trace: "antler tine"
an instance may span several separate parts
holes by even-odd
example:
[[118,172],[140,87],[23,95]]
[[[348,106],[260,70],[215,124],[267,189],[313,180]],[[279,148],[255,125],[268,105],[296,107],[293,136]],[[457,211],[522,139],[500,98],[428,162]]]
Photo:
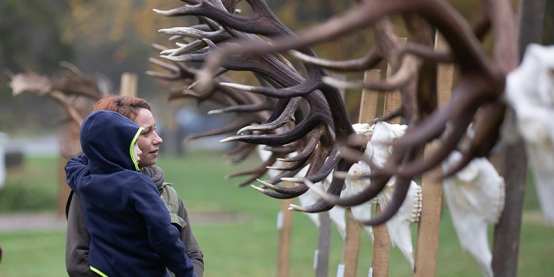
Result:
[[61,61],[60,64],[60,66],[65,68],[67,69],[76,75],[82,77],[82,78],[86,78],[86,74],[85,74],[79,69],[74,65],[70,63],[65,61]]
[[267,181],[258,180],[262,185],[261,187],[272,190],[277,193],[282,194],[282,197],[292,198],[297,197],[305,193],[308,189],[308,187],[301,183],[292,187],[286,187],[273,185],[282,181],[287,182],[291,176],[296,176],[301,169],[292,171],[285,171]]
[[195,74],[197,69],[190,68],[184,64],[175,63],[177,62],[167,63],[162,61],[154,58],[149,58],[150,62],[163,68],[171,72],[169,73],[164,73],[153,71],[147,71],[146,74],[163,79],[171,81],[176,81],[184,79],[194,79]]
[[[189,43],[176,43],[176,45],[180,48],[174,49],[167,49],[163,51],[160,52],[160,55],[166,55],[170,57],[185,57],[186,54],[194,53],[196,51],[205,51],[205,50],[208,45],[208,43],[204,40],[196,40]],[[220,39],[217,39],[215,40],[210,40],[216,43],[224,40]]]
[[469,148],[462,151],[462,158],[457,165],[454,166],[447,171],[443,172],[439,178],[441,179],[449,177],[465,167],[473,158],[486,156],[493,148],[496,144],[500,135],[500,130],[494,126],[500,126],[504,118],[506,107],[504,103],[496,102],[494,103],[488,104],[482,107],[480,112],[477,116],[473,125],[474,132],[474,136],[470,143]]
[[341,72],[342,71],[360,71],[366,69],[375,67],[378,63],[382,61],[382,57],[376,48],[371,48],[369,52],[361,58],[344,61],[334,61],[320,58],[305,54],[299,51],[295,50],[289,50],[288,52],[291,56],[300,60],[306,64],[314,65],[316,66]]
[[306,190],[304,192],[300,193],[293,193],[289,194],[277,192],[272,190],[269,190],[257,187],[252,185],[251,187],[268,196],[277,199],[291,199],[299,196],[307,191],[307,187]]
[[516,35],[516,30],[515,21],[511,20],[514,16],[511,6],[509,2],[493,0],[484,0],[491,23],[495,28],[493,30],[493,35],[495,42],[493,46],[493,55],[494,61],[498,66],[498,70],[500,70],[504,76],[515,69],[519,63],[518,56],[518,45]]
[[294,162],[287,163],[286,165],[280,166],[268,166],[268,169],[271,169],[285,171],[291,171],[303,168],[310,163],[310,156],[308,156],[303,159],[300,159]]
[[[320,199],[315,203],[307,207],[302,207],[294,205],[291,205],[289,209],[292,210],[305,212],[310,213],[316,213],[320,212],[327,211],[334,207],[335,205],[328,202],[324,199]],[[342,191],[344,183],[344,179],[337,178],[336,176],[333,176],[332,180],[327,190],[326,194],[333,195],[338,197]],[[337,170],[343,170],[348,168],[353,164],[343,160],[339,161],[337,166]],[[308,186],[307,183],[312,181],[308,179],[304,179],[304,183]]]
[[384,188],[391,178],[391,176],[380,175],[373,178],[369,186],[365,187],[362,192],[358,193],[358,194],[346,197],[339,197],[339,196],[330,194],[320,189],[305,181],[306,185],[322,198],[323,200],[332,205],[336,205],[346,207],[350,207],[362,204],[376,197]]
[[274,114],[279,116],[276,118],[271,118],[265,121],[261,125],[255,126],[247,126],[239,130],[237,133],[240,134],[247,131],[260,131],[275,130],[281,127],[290,122],[295,121],[294,112],[297,111],[299,105],[303,98],[292,98],[284,108],[284,110],[274,110]]
[[323,126],[319,125],[316,129],[312,130],[307,136],[308,140],[306,144],[298,154],[292,157],[279,159],[280,161],[285,162],[296,162],[304,159],[311,155],[314,151],[318,145],[320,139],[323,135],[324,130],[322,130]]
[[[230,113],[233,112],[257,112],[264,111],[273,110],[275,106],[275,103],[269,100],[269,97],[268,100],[255,104],[232,106],[230,106],[225,108],[214,110],[209,111],[208,114]],[[241,132],[240,130],[239,133]]]
[[[448,106],[434,113],[423,123],[417,126],[417,132],[413,132],[410,127],[403,136],[397,139],[393,145],[393,151],[389,160],[383,168],[373,169],[377,172],[406,177],[411,177],[418,175],[440,163],[456,146],[465,133],[467,127],[471,121],[474,111],[470,110],[464,103],[467,99],[460,99],[461,97],[453,94],[454,99],[450,102]],[[449,121],[451,125],[451,132],[438,150],[428,157],[423,160],[412,161],[412,163],[400,165],[406,154],[423,147],[427,142],[440,136]]]
[[276,161],[277,157],[278,156],[272,153],[272,155],[258,167],[251,169],[237,172],[230,174],[224,177],[227,179],[239,176],[248,175],[253,175],[238,185],[240,187],[242,187],[261,177],[262,176],[267,173],[268,169],[267,167],[271,165]]
[[300,122],[290,130],[282,134],[266,135],[247,135],[235,136],[222,140],[222,142],[235,141],[241,141],[249,143],[272,145],[281,145],[291,143],[303,137],[320,124],[332,125],[333,123],[327,104],[322,99],[318,99],[315,94],[313,95],[307,95],[306,98],[310,104],[311,108],[309,112],[310,115],[304,120]]
[[55,100],[63,107],[65,111],[69,114],[70,118],[78,124],[78,126],[81,126],[84,119],[77,110],[77,109],[70,104],[65,97],[64,94],[58,91],[50,91],[48,94],[51,98]]
[[223,156],[228,157],[232,156],[233,155],[239,155],[239,157],[232,160],[232,163],[240,162],[250,155],[254,151],[257,146],[252,144],[241,143],[237,143],[237,145],[223,154]]
[[361,58],[347,61],[332,61],[321,59],[308,55],[307,55],[295,50],[289,50],[293,57],[297,58],[308,64],[317,65],[321,67],[338,71],[362,71],[374,67],[385,58],[394,61],[400,48],[402,47],[402,42],[395,33],[393,25],[389,17],[385,16],[374,25],[370,27],[373,31],[375,39],[375,44],[365,56]]
[[303,137],[308,134],[311,129],[307,129],[308,124],[306,122],[313,124],[320,124],[320,119],[316,118],[312,118],[309,122],[305,121],[296,126],[291,130],[285,133],[268,135],[267,134],[253,135],[246,135],[232,136],[221,140],[220,142],[227,142],[238,141],[255,144],[262,144],[271,146],[275,145],[279,145],[288,144],[293,142]]
[[281,34],[285,31],[291,33],[275,16],[265,1],[258,1],[246,0],[253,9],[253,16],[240,16],[229,12],[223,8],[205,4],[203,1],[193,6],[188,5],[165,11],[154,9],[156,13],[167,16],[183,16],[192,15],[208,17],[222,25],[239,31],[264,35],[270,37]]
[[366,82],[361,80],[351,81],[344,81],[329,77],[323,77],[322,81],[327,84],[338,88],[349,89],[361,89],[361,88],[386,92],[391,92],[405,87],[408,82],[412,80],[418,69],[421,61],[413,56],[409,56],[403,59],[402,65],[399,70],[384,82]]
[[206,31],[202,30],[192,27],[174,27],[172,28],[166,28],[158,30],[158,32],[163,34],[170,35],[176,35],[198,39],[206,38],[215,41],[227,40],[230,36],[229,33],[222,29],[221,28],[215,31]]
[[[206,137],[223,134],[227,133],[232,132],[245,125],[253,123],[258,123],[263,119],[256,116],[255,112],[254,114],[241,114],[230,124],[218,129],[211,130],[201,133],[190,136],[185,139],[185,142],[195,139]],[[221,141],[224,142],[224,140]]]
[[79,75],[83,73],[82,72],[79,74],[71,72],[74,74],[64,74],[60,79],[53,81],[51,85],[51,89],[59,91],[67,95],[77,95],[86,97],[93,100],[99,100],[102,96],[102,92],[100,92],[97,85],[95,80],[85,75]]

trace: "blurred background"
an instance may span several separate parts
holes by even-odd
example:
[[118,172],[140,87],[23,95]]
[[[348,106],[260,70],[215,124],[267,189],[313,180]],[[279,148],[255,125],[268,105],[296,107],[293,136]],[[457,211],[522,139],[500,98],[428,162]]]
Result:
[[[192,214],[229,212],[247,217],[231,217],[231,221],[220,225],[198,224],[195,230],[209,262],[208,276],[274,276],[278,232],[273,224],[280,203],[248,188],[239,191],[233,185],[237,181],[224,179],[225,175],[239,170],[225,163],[221,157],[227,145],[218,143],[220,137],[200,140],[183,146],[182,140],[185,136],[221,126],[234,120],[232,115],[206,115],[207,111],[219,108],[209,103],[198,104],[191,100],[168,101],[169,92],[174,84],[146,75],[146,70],[161,70],[149,62],[149,57],[158,57],[159,51],[152,48],[153,43],[173,47],[166,35],[158,33],[158,29],[189,25],[195,22],[192,17],[167,17],[156,14],[153,9],[167,10],[185,4],[176,0],[95,0],[0,0],[0,145],[5,152],[5,164],[8,170],[5,188],[0,188],[0,214],[25,213],[55,213],[58,207],[56,174],[60,129],[68,118],[61,106],[50,98],[26,92],[13,96],[8,75],[31,71],[52,78],[60,77],[64,70],[59,62],[69,62],[89,76],[106,77],[110,92],[118,93],[123,72],[138,75],[137,96],[145,99],[152,104],[159,131],[164,140],[160,164],[175,184]],[[64,228],[53,231],[21,233],[17,230],[0,231],[0,243],[3,247],[5,260],[0,266],[0,276],[62,276],[65,272],[63,262]],[[527,211],[522,232],[522,276],[552,276],[554,269],[550,259],[554,253],[544,241],[554,242],[553,232],[541,224],[535,192],[531,186],[526,194],[525,207]],[[281,21],[293,31],[300,30],[327,19],[352,6],[355,1],[309,0],[299,1],[273,0],[267,2]],[[475,276],[479,272],[472,260],[462,253],[448,219],[441,222],[441,243],[438,276]],[[322,43],[313,47],[318,56],[330,59],[343,59],[361,57],[370,49],[373,38],[370,32],[360,32],[331,43]],[[307,245],[304,250],[293,253],[292,276],[310,276],[316,229],[308,223],[304,215],[295,214],[295,245]],[[345,102],[353,122],[357,121],[360,91],[346,91]],[[451,0],[461,13],[469,19],[479,0]],[[554,44],[554,16],[545,16],[543,45]],[[396,265],[390,276],[404,276],[411,271],[396,251],[391,263]],[[335,232],[332,253],[332,267],[339,262],[341,250],[340,239]],[[370,260],[371,246],[362,249],[360,267],[367,266]],[[251,83],[251,76],[232,73],[236,82]],[[554,15],[554,1],[548,0],[545,15]],[[259,161],[249,160],[242,168],[252,168]],[[240,256],[232,251],[238,244],[244,248]],[[216,239],[223,233],[234,240]],[[245,2],[237,6],[248,13]],[[367,269],[363,269],[360,276],[367,276]],[[256,236],[255,244],[248,242]]]
[[[172,123],[177,123],[175,118],[180,108],[191,103],[184,101],[169,103],[167,99],[170,84],[146,75],[145,72],[156,68],[148,61],[149,57],[157,57],[159,52],[151,47],[152,42],[171,47],[167,35],[159,34],[158,29],[180,26],[186,26],[192,23],[194,19],[185,17],[171,18],[156,14],[153,9],[165,10],[183,5],[178,1],[155,1],[133,0],[111,1],[56,0],[48,1],[26,0],[22,1],[1,0],[0,8],[0,68],[16,74],[28,70],[50,77],[55,77],[61,74],[60,62],[65,61],[74,65],[86,74],[93,76],[101,75],[107,78],[112,92],[119,91],[121,74],[128,72],[138,74],[138,95],[157,105],[158,119],[164,122],[161,127],[173,128],[164,121],[169,121],[168,117],[172,117]],[[0,130],[14,137],[55,133],[56,128],[64,116],[63,111],[50,99],[26,93],[14,97],[8,86],[9,78],[3,74],[0,80]],[[347,4],[333,4],[329,1],[310,3],[305,2],[269,1],[273,9],[280,15],[284,15],[284,22],[293,29],[330,16],[345,8]],[[358,39],[351,43],[367,45],[368,40]],[[201,107],[200,115],[214,107]],[[363,53],[365,47],[357,47],[359,55]],[[349,51],[334,51],[330,49],[330,53],[340,53]],[[167,111],[168,115],[160,114]]]
[[[78,0],[1,0],[0,5],[0,70],[16,74],[28,70],[53,78],[60,75],[63,70],[59,63],[63,61],[71,63],[89,76],[105,76],[109,83],[111,92],[118,92],[120,85],[121,75],[126,72],[138,74],[138,96],[146,99],[155,105],[156,118],[166,139],[171,141],[175,137],[181,137],[183,132],[190,133],[225,120],[225,116],[211,116],[207,124],[189,124],[190,130],[180,130],[178,116],[188,114],[199,117],[193,121],[208,120],[205,116],[206,111],[215,108],[208,105],[197,106],[186,100],[169,102],[167,98],[171,84],[144,74],[148,70],[161,70],[149,62],[149,57],[157,57],[159,52],[151,47],[152,42],[172,48],[167,35],[158,33],[158,29],[180,26],[186,26],[194,22],[192,17],[167,17],[156,14],[153,9],[167,10],[182,5],[180,1],[126,0],[115,1],[103,0],[92,1]],[[4,74],[0,75],[0,131],[8,134],[10,138],[33,137],[53,135],[65,117],[62,109],[51,99],[26,92],[14,97],[8,85],[10,79]],[[282,22],[294,31],[302,29],[331,17],[352,6],[354,1],[296,1],[276,0],[267,2]],[[319,44],[313,47],[319,56],[331,59],[340,59],[360,57],[370,48],[373,38],[370,32],[360,32],[336,42]],[[473,0],[468,1],[453,0],[454,5],[469,18],[479,1]],[[359,92],[355,91],[346,94],[347,108],[355,119],[358,107]],[[553,17],[545,16],[544,44],[552,44],[554,38]],[[236,82],[248,82],[248,77],[235,75]],[[554,14],[554,5],[549,3],[545,14]],[[238,7],[248,12],[246,3],[239,3]],[[166,143],[166,147],[177,147],[177,142]],[[188,105],[194,107],[180,113],[181,108]]]

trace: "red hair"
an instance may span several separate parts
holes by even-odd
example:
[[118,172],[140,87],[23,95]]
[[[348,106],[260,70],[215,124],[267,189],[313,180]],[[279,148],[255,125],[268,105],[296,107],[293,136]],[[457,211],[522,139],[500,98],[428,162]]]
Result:
[[145,100],[141,98],[131,96],[111,95],[113,96],[108,96],[98,101],[95,105],[93,111],[102,110],[108,110],[116,112],[132,120],[136,117],[138,109],[144,108],[152,111],[149,103]]

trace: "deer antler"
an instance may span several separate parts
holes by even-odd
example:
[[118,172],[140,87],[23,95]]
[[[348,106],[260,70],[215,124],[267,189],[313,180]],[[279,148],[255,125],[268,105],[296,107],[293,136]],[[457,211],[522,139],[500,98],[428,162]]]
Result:
[[[358,195],[346,198],[338,198],[345,180],[335,176],[327,192],[322,194],[323,200],[310,207],[292,207],[298,210],[313,212],[328,210],[333,204],[348,206],[363,203],[376,196],[393,176],[397,179],[397,190],[382,216],[364,224],[379,224],[391,217],[400,206],[411,180],[437,165],[457,147],[469,124],[473,123],[476,135],[465,152],[461,163],[445,174],[450,174],[461,168],[474,157],[486,155],[497,140],[505,106],[502,100],[506,73],[515,68],[516,62],[513,16],[508,2],[501,0],[484,0],[481,9],[470,26],[452,6],[443,0],[387,1],[374,0],[360,1],[356,7],[295,35],[275,17],[264,1],[246,0],[254,12],[248,17],[228,12],[234,9],[234,1],[186,1],[192,4],[168,11],[155,11],[166,16],[194,15],[206,20],[205,30],[180,29],[172,28],[163,32],[189,36],[188,45],[182,45],[176,50],[164,52],[164,58],[177,62],[192,61],[203,62],[203,69],[194,72],[194,90],[201,93],[211,92],[208,99],[218,94],[213,90],[234,89],[234,93],[245,95],[253,93],[276,99],[272,112],[260,126],[243,126],[238,133],[253,132],[228,138],[223,141],[239,141],[251,144],[264,144],[276,147],[287,144],[296,146],[300,157],[287,159],[292,165],[280,167],[286,176],[301,166],[310,163],[310,169],[304,178],[286,179],[300,184],[292,189],[274,186],[279,180],[264,181],[258,190],[273,197],[286,198],[298,196],[308,189],[307,182],[320,181],[332,171],[347,171],[357,156],[373,167],[372,184]],[[402,97],[401,108],[379,120],[400,116],[410,123],[406,133],[392,144],[392,154],[383,166],[378,167],[369,159],[360,157],[365,146],[349,142],[348,138],[354,132],[339,93],[335,87],[370,88],[382,91],[400,90]],[[331,61],[318,58],[308,46],[340,37],[367,28],[373,30],[376,43],[364,58],[346,61]],[[393,66],[393,76],[384,82],[370,83],[356,80],[340,82],[329,77],[323,68],[351,72],[366,70],[373,67],[384,59]],[[456,63],[460,73],[449,103],[437,108],[436,75],[438,61]],[[253,72],[262,84],[257,86],[235,84],[218,80],[221,69]],[[408,42],[404,44],[396,35],[387,16],[399,13],[409,35]],[[449,46],[450,51],[434,51],[430,31],[434,28],[443,35]],[[302,77],[280,53],[288,52],[302,61],[306,71],[306,78]],[[494,39],[493,59],[488,57],[480,41],[488,30],[492,30]],[[445,139],[439,149],[425,158],[420,155],[426,144],[441,136]],[[239,111],[252,115],[256,109],[249,109],[255,102],[245,102],[243,108],[230,108],[238,104],[226,102],[223,111]],[[283,132],[275,131],[286,123],[293,123],[293,127]],[[355,153],[347,157],[340,155],[339,149],[349,149]],[[268,37],[269,41],[263,40],[257,35]]]
[[12,89],[14,95],[17,95],[24,91],[34,93],[40,96],[47,96],[53,99],[61,105],[68,114],[70,118],[80,126],[84,118],[74,105],[74,97],[82,96],[96,101],[102,97],[103,93],[99,91],[95,81],[91,78],[87,76],[74,66],[66,62],[60,64],[71,72],[65,73],[62,77],[57,79],[39,75],[31,71],[24,73],[16,74],[5,72],[11,80],[9,85]]

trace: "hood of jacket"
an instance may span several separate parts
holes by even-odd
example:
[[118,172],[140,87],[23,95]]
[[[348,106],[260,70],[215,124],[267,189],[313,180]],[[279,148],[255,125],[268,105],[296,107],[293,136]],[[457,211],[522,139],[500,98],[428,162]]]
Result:
[[80,136],[81,145],[83,152],[89,160],[89,168],[91,172],[111,172],[126,169],[140,171],[138,164],[133,155],[133,147],[143,129],[126,117],[116,112],[101,110],[92,113],[85,119],[81,127]]

